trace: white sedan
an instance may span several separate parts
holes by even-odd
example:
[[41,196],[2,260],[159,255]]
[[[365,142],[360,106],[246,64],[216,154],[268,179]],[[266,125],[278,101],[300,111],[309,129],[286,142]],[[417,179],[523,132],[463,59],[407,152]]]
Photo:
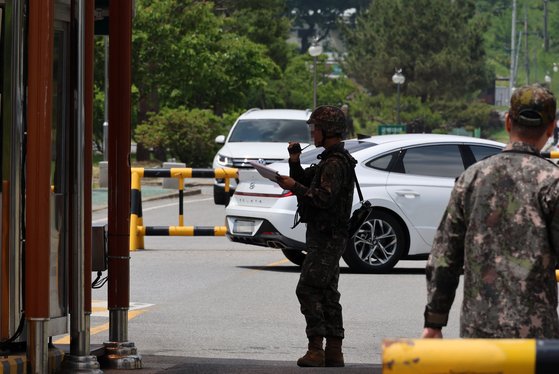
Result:
[[[447,204],[456,178],[468,167],[478,161],[501,151],[503,143],[483,139],[460,136],[427,134],[379,135],[364,139],[345,141],[345,147],[357,161],[356,173],[364,197],[375,207],[372,216],[364,223],[355,237],[349,241],[343,259],[352,270],[363,272],[387,272],[401,259],[425,259],[429,254],[435,233]],[[292,229],[297,203],[296,197],[273,182],[263,178],[254,170],[240,172],[240,183],[226,208],[227,237],[232,241],[281,249],[286,257],[295,264],[301,265],[305,256],[305,224],[300,224]],[[301,154],[302,167],[320,161],[315,157],[324,150],[320,147]],[[283,174],[289,174],[289,164],[285,161],[268,165]],[[353,210],[360,206],[358,194],[354,192]]]

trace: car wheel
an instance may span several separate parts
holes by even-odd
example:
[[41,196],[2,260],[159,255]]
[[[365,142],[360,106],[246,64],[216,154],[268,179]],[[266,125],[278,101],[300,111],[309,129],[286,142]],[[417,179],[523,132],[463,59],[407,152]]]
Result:
[[300,266],[302,265],[306,256],[306,255],[303,251],[299,250],[291,249],[281,249],[284,255],[288,260],[297,265]]
[[356,235],[349,240],[343,258],[347,265],[353,270],[361,272],[376,273],[380,273],[388,271],[393,268],[402,256],[406,249],[407,239],[401,224],[393,215],[381,211],[377,212],[373,211],[371,216],[359,229]]
[[214,204],[219,205],[228,205],[230,199],[230,195],[222,187],[215,185],[214,186],[213,194],[214,198]]

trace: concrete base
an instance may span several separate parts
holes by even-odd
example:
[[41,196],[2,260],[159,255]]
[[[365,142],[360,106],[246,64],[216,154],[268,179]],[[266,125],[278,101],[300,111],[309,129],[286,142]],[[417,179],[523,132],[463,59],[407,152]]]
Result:
[[77,373],[85,373],[100,374],[104,373],[100,370],[100,365],[98,361],[96,356],[81,356],[65,355],[63,362],[58,373],[64,374]]
[[[8,355],[0,357],[0,373],[27,373],[30,366],[25,351],[18,353],[12,353]],[[63,351],[54,347],[50,347],[48,350],[48,366],[47,373],[52,374],[57,373],[65,355]]]
[[129,370],[142,368],[142,361],[141,356],[137,354],[137,350],[133,342],[104,342],[105,352],[99,359],[101,367],[109,369],[122,369]]

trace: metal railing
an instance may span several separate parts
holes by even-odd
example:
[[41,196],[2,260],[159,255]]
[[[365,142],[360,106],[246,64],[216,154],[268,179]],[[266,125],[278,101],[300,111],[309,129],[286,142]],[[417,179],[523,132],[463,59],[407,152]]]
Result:
[[[238,170],[234,168],[200,169],[186,168],[155,169],[135,168],[131,168],[131,203],[130,226],[130,251],[134,251],[138,249],[144,249],[144,236],[225,236],[227,230],[225,226],[184,226],[183,208],[184,194],[184,178],[214,178],[225,179],[225,192],[229,191],[231,178],[238,178]],[[179,202],[179,209],[178,226],[143,226],[141,190],[141,180],[143,177],[150,178],[178,178]]]
[[511,339],[399,339],[393,340],[384,339],[382,349],[382,374],[401,374],[468,373],[537,374],[556,373],[559,366],[559,340]]

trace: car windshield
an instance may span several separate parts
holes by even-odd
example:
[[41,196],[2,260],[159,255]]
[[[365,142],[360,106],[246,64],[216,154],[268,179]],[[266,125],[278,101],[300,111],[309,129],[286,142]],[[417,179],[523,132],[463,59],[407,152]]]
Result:
[[[351,154],[357,151],[371,147],[376,145],[376,143],[360,141],[356,140],[347,140],[349,141],[344,141],[345,147]],[[325,148],[319,147],[321,148],[316,148],[302,153],[300,159],[301,164],[310,164],[317,161],[317,156],[323,152]]]
[[284,142],[295,141],[303,143],[309,143],[311,138],[309,128],[305,120],[271,119],[247,119],[245,120],[240,120],[236,125],[229,139],[229,142]]

